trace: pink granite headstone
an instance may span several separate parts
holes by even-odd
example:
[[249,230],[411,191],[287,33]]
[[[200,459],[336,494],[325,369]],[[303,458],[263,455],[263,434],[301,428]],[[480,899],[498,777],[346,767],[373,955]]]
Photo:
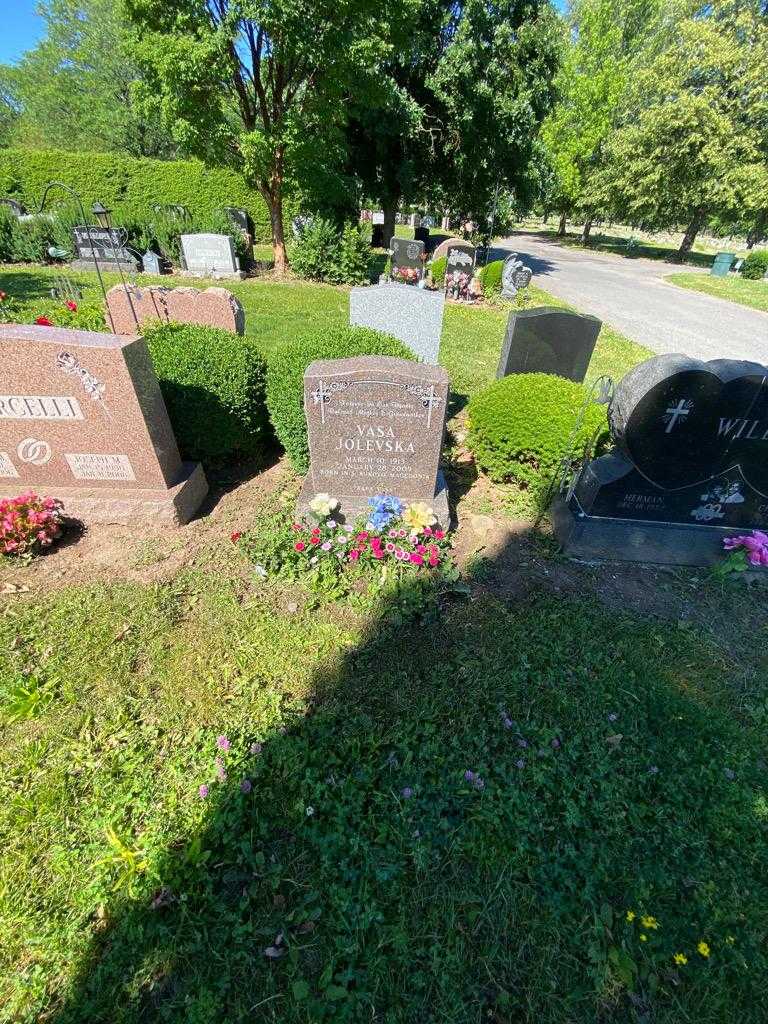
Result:
[[[136,335],[138,319],[139,328],[149,322],[173,322],[214,327],[240,334],[244,333],[245,317],[242,305],[229,290],[219,287],[212,287],[202,290],[191,287],[176,287],[128,285],[125,290],[122,285],[115,285],[107,294],[107,302],[116,334]],[[131,304],[136,315],[134,320]]]
[[182,522],[194,515],[208,489],[201,465],[182,462],[147,347],[141,338],[40,326],[0,325],[3,377],[0,398],[0,497],[10,497],[31,489],[41,495],[61,498],[67,514],[92,522],[104,521],[129,524],[138,518]]

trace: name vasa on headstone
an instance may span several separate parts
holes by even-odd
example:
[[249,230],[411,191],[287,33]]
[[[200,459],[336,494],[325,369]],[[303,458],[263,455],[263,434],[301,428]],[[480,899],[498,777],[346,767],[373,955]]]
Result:
[[603,323],[596,317],[578,314],[552,307],[542,307],[510,313],[496,376],[500,378],[515,373],[544,373],[557,375],[578,382],[584,379]]
[[4,393],[0,400],[0,495],[7,498],[27,488],[63,499],[66,513],[86,520],[131,523],[138,518],[183,522],[190,518],[206,494],[207,484],[200,464],[182,463],[147,347],[141,338],[37,326],[0,325],[0,342],[5,356]]
[[754,363],[730,360],[703,362],[680,355],[658,356],[635,367],[618,385],[609,409],[610,429],[617,451],[590,462],[578,476],[568,502],[556,506],[558,530],[567,551],[581,555],[680,564],[709,564],[722,557],[722,539],[733,531],[768,528],[768,367]]
[[364,356],[338,360],[316,361],[306,369],[304,400],[311,462],[298,507],[303,511],[317,492],[328,492],[339,499],[345,516],[353,518],[367,507],[367,499],[377,494],[391,494],[410,501],[419,500],[429,502],[441,523],[448,523],[447,495],[439,466],[449,384],[445,370],[390,357]]

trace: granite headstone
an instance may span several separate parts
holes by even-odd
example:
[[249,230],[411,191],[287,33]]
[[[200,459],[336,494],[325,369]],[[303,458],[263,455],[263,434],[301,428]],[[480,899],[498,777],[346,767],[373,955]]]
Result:
[[514,298],[518,291],[529,286],[532,279],[532,271],[519,260],[515,252],[505,258],[502,270],[502,281],[501,298]]
[[231,237],[227,235],[210,233],[181,234],[181,244],[186,270],[189,275],[240,278],[244,276],[240,268]]
[[208,488],[201,465],[182,462],[146,344],[140,338],[39,326],[0,325],[0,342],[4,355],[3,393],[0,404],[0,496],[9,497],[27,489],[62,499],[66,513],[89,522],[99,521],[129,525],[139,519],[184,522],[197,510]]
[[444,283],[444,288],[446,295],[452,298],[467,301],[470,297],[469,286],[472,280],[475,260],[475,247],[468,243],[454,244],[448,249],[446,260],[446,267]]
[[437,365],[442,330],[445,300],[444,293],[414,288],[394,283],[385,283],[375,286],[353,288],[350,293],[350,324],[367,327],[392,335],[404,343],[424,363]]
[[94,256],[100,264],[117,267],[129,272],[137,272],[140,268],[140,262],[137,256],[127,245],[127,234],[122,228],[101,228],[93,226],[78,225],[73,228],[72,232],[76,253],[76,258],[71,265],[77,269],[93,269]]
[[116,334],[134,334],[136,330],[135,314],[140,325],[150,322],[196,324],[218,328],[242,335],[244,331],[245,317],[242,305],[230,291],[220,287],[212,287],[202,290],[190,287],[137,286],[128,284],[125,288],[121,285],[114,286],[107,294],[108,318]]
[[516,373],[544,373],[556,375],[578,382],[584,380],[602,324],[595,316],[577,314],[552,307],[542,307],[510,313],[496,376],[500,378]]
[[439,466],[450,380],[444,369],[384,356],[362,356],[345,359],[312,362],[304,374],[304,403],[308,429],[310,466],[298,507],[305,510],[315,493],[328,492],[340,500],[342,513],[353,518],[367,507],[367,499],[377,494],[391,494],[407,501],[426,501],[433,507],[440,523],[448,525],[447,495]]
[[710,564],[722,557],[722,538],[747,530],[768,528],[768,366],[729,359],[702,362],[679,354],[654,357],[636,367],[618,384],[609,409],[609,424],[616,451],[588,463],[556,506],[556,525],[567,552],[581,555],[680,564]]
[[425,255],[424,243],[420,241],[393,237],[390,242],[391,262],[391,278],[401,283],[415,285],[424,278]]

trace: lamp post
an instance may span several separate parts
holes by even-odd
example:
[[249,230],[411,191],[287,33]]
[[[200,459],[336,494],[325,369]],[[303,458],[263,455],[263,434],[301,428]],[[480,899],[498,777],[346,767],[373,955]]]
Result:
[[[105,207],[98,199],[92,206],[92,212],[96,219],[100,227],[108,233],[110,243],[114,243],[110,219],[111,210]],[[136,327],[138,333],[140,329],[138,318],[133,303],[132,297],[124,276],[119,254],[113,244],[110,245],[117,266],[121,281]]]
[[82,200],[79,194],[69,186],[61,182],[52,182],[47,185],[43,195],[38,213],[43,213],[48,195],[52,189],[59,188],[63,190],[75,200],[81,212],[89,243],[94,264],[113,335],[115,332],[114,321],[107,300],[107,296],[92,237],[88,220]]

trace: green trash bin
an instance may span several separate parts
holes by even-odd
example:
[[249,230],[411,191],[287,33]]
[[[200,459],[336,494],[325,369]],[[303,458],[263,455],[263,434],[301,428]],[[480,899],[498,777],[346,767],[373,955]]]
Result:
[[710,276],[723,277],[727,276],[736,257],[735,253],[727,253],[723,252],[716,255],[710,271]]

